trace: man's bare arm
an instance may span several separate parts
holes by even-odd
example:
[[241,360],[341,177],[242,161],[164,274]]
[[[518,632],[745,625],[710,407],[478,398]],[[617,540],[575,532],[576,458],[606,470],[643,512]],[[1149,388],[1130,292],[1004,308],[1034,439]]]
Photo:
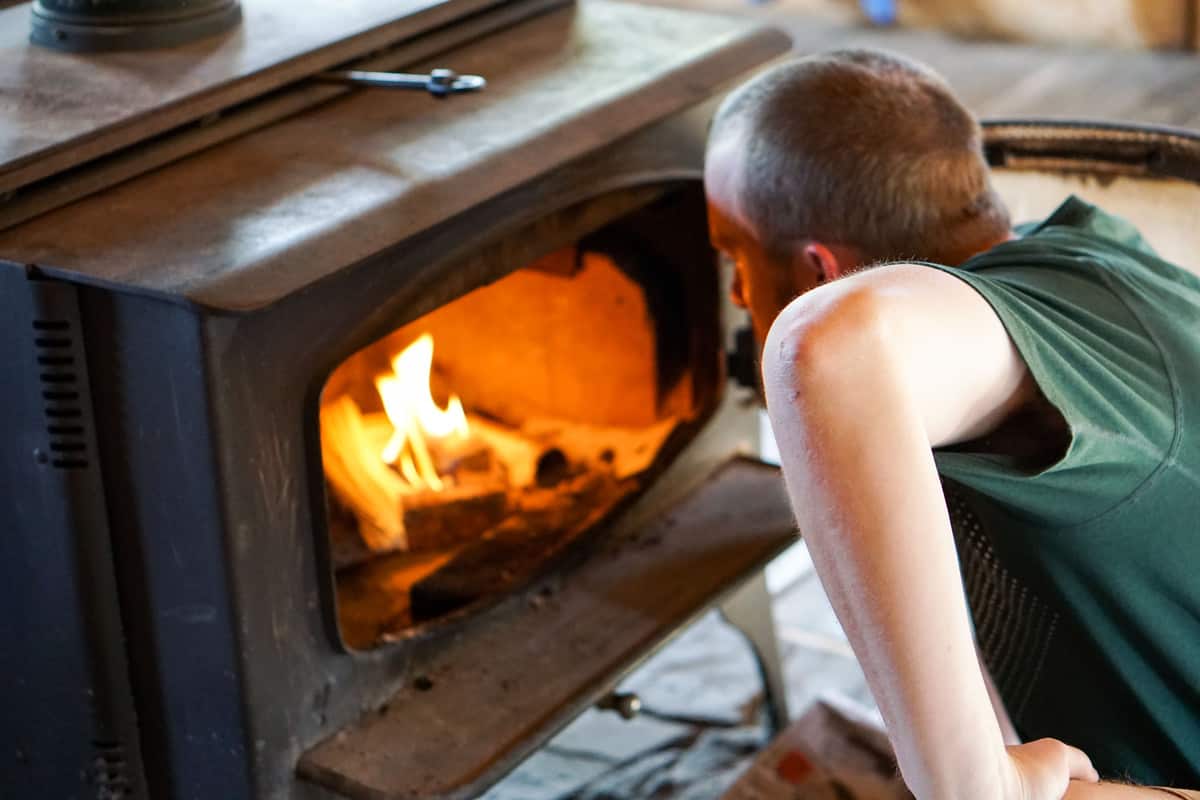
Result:
[[1191,790],[1169,789],[1104,782],[1095,784],[1073,781],[1063,800],[1172,800],[1200,800],[1200,792]]
[[911,264],[871,269],[811,292],[789,306],[773,326],[764,350],[763,367],[770,416],[779,446],[791,500],[823,584],[857,654],[885,720],[906,782],[919,800],[1062,797],[1069,777],[1096,779],[1083,753],[1047,739],[1007,751],[976,658],[949,521],[931,453],[932,446],[970,439],[990,431],[1023,402],[1029,389],[1027,370],[995,314],[981,297],[954,276]]

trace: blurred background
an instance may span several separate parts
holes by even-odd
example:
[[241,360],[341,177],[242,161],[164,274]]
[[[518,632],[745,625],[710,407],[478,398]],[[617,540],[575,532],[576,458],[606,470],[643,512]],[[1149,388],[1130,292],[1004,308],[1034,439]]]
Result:
[[797,54],[850,45],[887,48],[923,60],[945,75],[967,105],[981,117],[1038,117],[1112,119],[1189,127],[1200,127],[1200,20],[1200,0],[762,0],[650,0],[657,4],[766,19],[791,34]]

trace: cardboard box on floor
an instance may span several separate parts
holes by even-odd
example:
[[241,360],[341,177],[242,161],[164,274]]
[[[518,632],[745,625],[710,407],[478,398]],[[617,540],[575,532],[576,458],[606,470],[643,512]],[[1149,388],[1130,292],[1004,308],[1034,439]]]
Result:
[[912,800],[912,796],[898,775],[892,750],[885,733],[870,711],[849,700],[830,697],[818,701],[774,739],[755,759],[754,763],[723,796],[721,800]]
[[[1061,43],[1081,43],[1132,48],[1195,49],[1200,32],[1197,26],[1199,0],[1021,0],[893,0],[897,22],[902,26],[935,27],[961,36]],[[889,5],[887,0],[873,3],[876,9]]]

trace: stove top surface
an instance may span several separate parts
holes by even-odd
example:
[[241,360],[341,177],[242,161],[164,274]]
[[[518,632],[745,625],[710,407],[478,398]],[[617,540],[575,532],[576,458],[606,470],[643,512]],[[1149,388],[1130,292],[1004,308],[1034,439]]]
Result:
[[224,34],[168,49],[87,55],[51,50],[29,43],[31,5],[27,3],[0,9],[0,195],[47,176],[277,88],[485,8],[512,0],[341,0],[336,3],[296,3],[279,0],[256,0],[243,6],[243,24]]
[[[784,34],[745,20],[598,0],[579,5],[547,13],[461,47],[418,67],[447,67],[488,78],[487,90],[437,100],[422,92],[363,89],[0,232],[0,259],[42,267],[51,275],[143,293],[158,294],[232,312],[260,308],[434,228],[454,216],[534,181],[678,112],[697,106],[752,68],[788,48]],[[681,161],[689,173],[666,177],[698,179],[703,150],[702,120],[692,126]],[[611,171],[631,175],[630,153],[624,152]],[[530,204],[551,202],[539,194]],[[406,258],[418,257],[406,244]]]

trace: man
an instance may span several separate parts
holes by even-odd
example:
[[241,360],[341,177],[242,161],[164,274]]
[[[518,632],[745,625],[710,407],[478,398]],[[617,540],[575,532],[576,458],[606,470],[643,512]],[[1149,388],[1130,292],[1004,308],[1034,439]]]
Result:
[[[935,74],[901,57],[848,50],[777,65],[728,97],[713,122],[705,173],[713,243],[736,263],[734,299],[749,310],[763,350],[764,387],[791,499],[823,585],[860,661],[890,733],[903,777],[919,800],[1165,796],[1163,791],[1093,783],[1100,777],[1151,784],[1200,786],[1200,531],[1200,350],[1200,279],[1158,259],[1128,224],[1072,197],[1043,223],[1017,236],[989,180],[977,124]],[[1018,744],[1002,702],[989,703],[989,679],[978,659],[939,473],[970,491],[993,569],[988,596],[1003,601],[1003,630],[987,656],[1024,743]]]

